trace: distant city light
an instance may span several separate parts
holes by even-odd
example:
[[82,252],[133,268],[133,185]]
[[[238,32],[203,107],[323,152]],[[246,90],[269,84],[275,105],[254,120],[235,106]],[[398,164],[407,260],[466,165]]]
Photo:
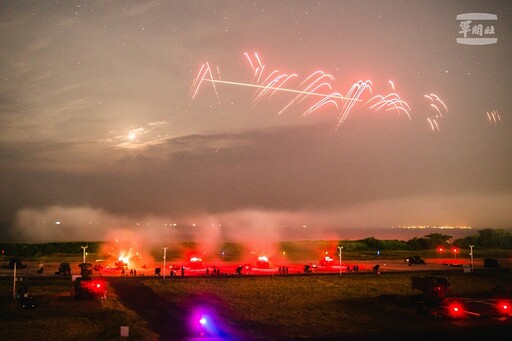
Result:
[[397,226],[392,226],[389,228],[406,229],[472,229],[472,227],[468,226],[445,226],[425,225],[399,225]]

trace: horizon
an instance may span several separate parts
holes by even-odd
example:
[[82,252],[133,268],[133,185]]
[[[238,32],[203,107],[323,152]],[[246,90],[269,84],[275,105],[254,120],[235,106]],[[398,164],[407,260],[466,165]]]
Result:
[[[313,228],[295,227],[283,227],[272,230],[281,232],[271,237],[257,234],[252,231],[249,235],[237,236],[233,229],[226,226],[218,227],[207,227],[207,229],[213,228],[217,230],[222,229],[231,231],[228,238],[218,238],[212,239],[210,235],[205,235],[202,229],[197,229],[195,233],[188,231],[192,226],[160,227],[160,232],[152,230],[144,232],[138,231],[128,232],[124,229],[119,230],[106,239],[70,239],[66,237],[58,239],[36,240],[18,240],[4,241],[5,243],[22,244],[33,244],[89,242],[112,243],[113,241],[124,242],[131,241],[135,243],[141,243],[153,245],[158,245],[164,243],[188,243],[209,244],[236,243],[255,243],[260,245],[284,242],[317,241],[354,241],[372,237],[381,240],[396,240],[405,242],[415,238],[422,238],[435,233],[451,236],[451,241],[472,236],[477,236],[481,230],[493,228],[474,229],[470,227],[422,227],[418,228],[402,227],[359,228],[355,227],[335,228],[315,233]],[[174,233],[173,238],[152,238],[156,234],[162,236],[161,232],[170,228],[177,230],[186,229],[189,233]],[[502,230],[512,232],[511,228]]]

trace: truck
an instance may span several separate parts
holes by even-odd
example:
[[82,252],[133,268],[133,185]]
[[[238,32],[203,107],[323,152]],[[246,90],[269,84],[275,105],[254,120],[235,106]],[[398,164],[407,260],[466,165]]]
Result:
[[409,266],[420,264],[422,265],[426,265],[426,263],[421,257],[417,256],[411,256],[407,258],[404,261],[408,263]]
[[411,279],[411,283],[412,289],[416,289],[421,290],[423,295],[426,300],[431,301],[440,301],[444,299],[446,295],[449,290],[449,284],[448,279],[443,277],[429,276],[421,277],[417,276],[413,276]]
[[58,271],[55,272],[55,275],[71,275],[71,268],[69,263],[61,263],[59,267]]

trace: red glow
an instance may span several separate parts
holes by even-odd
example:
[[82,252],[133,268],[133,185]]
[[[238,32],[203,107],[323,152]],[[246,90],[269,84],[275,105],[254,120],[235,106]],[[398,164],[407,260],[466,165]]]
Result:
[[501,312],[505,314],[510,314],[511,312],[511,307],[510,303],[506,302],[500,302],[499,304],[498,302],[498,307]]
[[452,317],[458,317],[462,316],[464,312],[463,308],[461,304],[456,302],[452,302],[448,307],[449,313]]
[[104,293],[102,288],[103,286],[102,282],[96,281],[82,281],[81,285],[82,287],[83,288],[97,295],[102,294]]
[[445,250],[441,247],[439,247],[438,250],[439,252],[443,252]]
[[333,265],[334,259],[328,256],[325,256],[324,258],[320,260],[320,265],[323,266],[331,266]]
[[268,257],[264,256],[260,256],[259,258],[258,256],[257,267],[262,268],[270,268],[269,261]]

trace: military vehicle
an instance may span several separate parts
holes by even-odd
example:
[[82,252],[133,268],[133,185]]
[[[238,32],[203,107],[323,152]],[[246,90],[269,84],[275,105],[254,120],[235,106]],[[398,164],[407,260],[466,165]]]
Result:
[[58,271],[55,272],[55,275],[71,275],[71,268],[69,263],[61,263],[59,267]]

